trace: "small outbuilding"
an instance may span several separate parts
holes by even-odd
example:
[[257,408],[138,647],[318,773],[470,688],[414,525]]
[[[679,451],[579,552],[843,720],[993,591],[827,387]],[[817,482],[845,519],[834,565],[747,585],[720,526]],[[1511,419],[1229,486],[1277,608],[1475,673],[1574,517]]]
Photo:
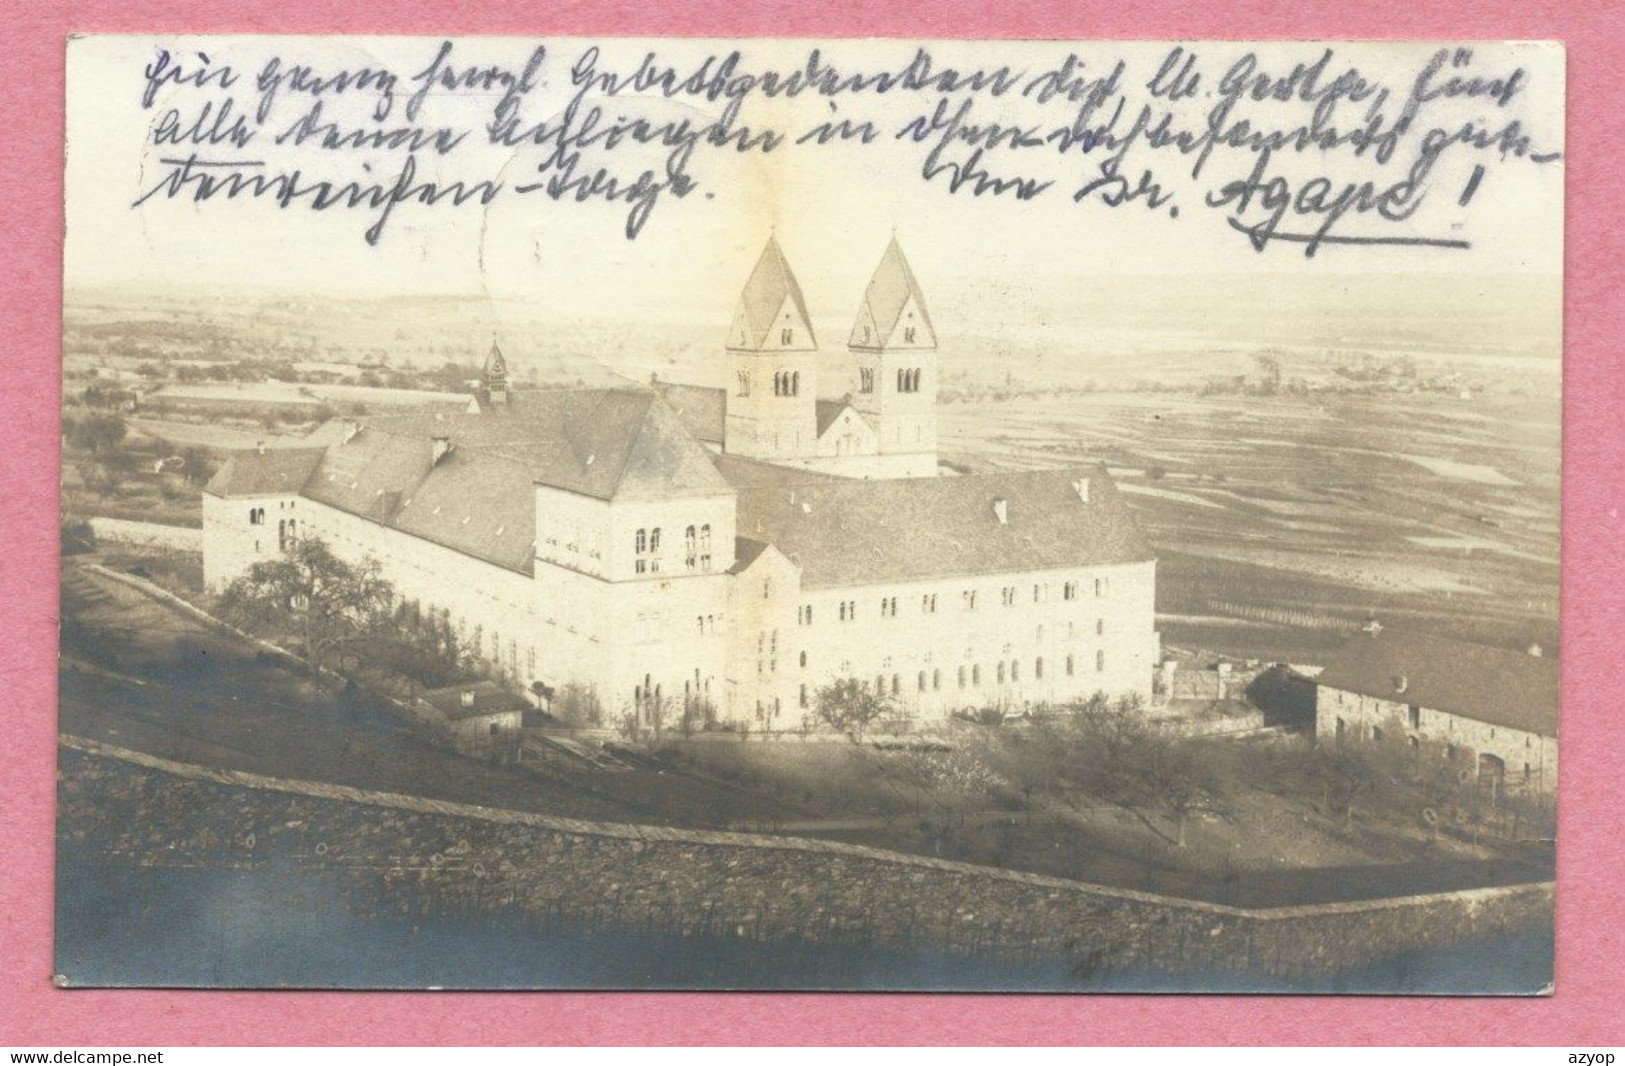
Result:
[[479,756],[494,756],[517,742],[528,702],[494,682],[482,681],[427,691],[419,698],[446,721],[454,745],[461,753]]
[[1319,741],[1340,744],[1404,740],[1410,747],[1436,749],[1441,757],[1460,763],[1462,774],[1493,790],[1546,794],[1556,789],[1559,676],[1558,662],[1534,645],[1526,651],[1472,644],[1370,624],[1342,647],[1316,679],[1316,734]]

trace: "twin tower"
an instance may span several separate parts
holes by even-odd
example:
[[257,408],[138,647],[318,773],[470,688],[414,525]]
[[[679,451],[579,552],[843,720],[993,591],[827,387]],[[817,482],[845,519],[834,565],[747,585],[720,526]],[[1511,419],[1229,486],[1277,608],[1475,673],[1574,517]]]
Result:
[[726,405],[725,451],[755,459],[857,477],[931,477],[937,473],[937,362],[935,333],[918,283],[895,237],[890,242],[864,293],[841,365],[826,364],[821,375],[818,345],[803,295],[776,239],[771,237],[742,292],[727,342],[732,374]]

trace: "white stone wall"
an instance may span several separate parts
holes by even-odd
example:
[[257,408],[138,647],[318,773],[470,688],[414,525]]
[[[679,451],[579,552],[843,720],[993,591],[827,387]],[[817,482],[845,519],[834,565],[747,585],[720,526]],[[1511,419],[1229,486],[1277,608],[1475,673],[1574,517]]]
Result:
[[[204,581],[209,590],[218,592],[256,563],[274,558],[279,551],[279,528],[285,532],[287,522],[292,521],[301,526],[308,503],[290,494],[226,498],[204,492],[202,499]],[[263,521],[257,525],[251,516],[263,511]]]
[[417,602],[422,610],[441,609],[462,638],[477,643],[477,655],[521,688],[542,675],[540,665],[543,649],[539,642],[534,609],[535,586],[529,575],[509,570],[306,498],[298,501],[302,534],[320,536],[341,557],[356,563],[370,555],[378,560],[384,577],[394,585],[400,599]]
[[[731,491],[713,496],[676,498],[664,500],[617,500],[608,505],[607,574],[615,581],[652,581],[726,572],[734,563],[736,499]],[[687,566],[686,529],[694,525],[698,534],[708,524],[711,528],[708,570],[697,556],[695,568]],[[661,531],[658,552],[649,545],[641,557],[646,565],[638,571],[637,531],[645,530],[647,546],[655,529]]]
[[803,675],[798,663],[799,650],[796,617],[801,598],[799,570],[774,548],[768,548],[730,582],[729,647],[726,708],[720,708],[725,720],[763,730],[795,730],[802,725],[804,709],[798,706],[797,687]]
[[932,477],[939,474],[936,454],[932,453],[883,454],[819,458],[795,464],[810,469],[845,477],[867,479],[886,479]]
[[1384,699],[1322,685],[1317,686],[1316,739],[1329,743],[1370,743],[1377,739],[1402,736],[1430,744],[1450,746],[1463,766],[1477,775],[1480,755],[1489,754],[1501,760],[1505,768],[1505,786],[1512,791],[1554,792],[1557,785],[1557,737],[1545,737],[1529,731],[1492,725],[1465,716],[1418,706],[1413,720],[1411,705],[1398,700]]
[[[518,685],[584,683],[597,691],[609,724],[639,710],[639,701],[656,692],[665,703],[665,726],[674,726],[685,698],[709,699],[720,719],[764,729],[798,729],[820,686],[848,677],[894,689],[905,714],[932,720],[962,708],[1002,706],[1015,710],[1105,694],[1135,693],[1148,702],[1157,643],[1154,627],[1154,562],[804,591],[795,565],[771,548],[741,575],[733,575],[734,497],[604,503],[567,494],[538,492],[538,529],[560,533],[554,546],[539,535],[537,549],[565,553],[574,542],[577,567],[538,561],[532,578],[307,499],[205,499],[205,573],[213,588],[276,550],[278,516],[298,517],[300,534],[320,536],[348,560],[374,556],[401,597],[443,612],[464,639],[478,640],[478,654]],[[685,528],[712,525],[711,570],[686,568]],[[662,528],[659,571],[636,572],[635,531]],[[266,525],[249,525],[253,507],[265,507]],[[842,621],[841,603],[852,603],[851,619]]]
[[87,521],[98,542],[122,543],[175,551],[198,552],[202,550],[203,532],[199,529],[97,516],[92,516]]
[[[940,717],[958,709],[1003,706],[1013,710],[1086,698],[1098,691],[1114,697],[1133,692],[1148,702],[1157,643],[1154,628],[1154,562],[897,584],[804,591],[793,640],[801,685],[806,684],[810,699],[818,687],[848,676],[895,691],[906,713],[925,718]],[[1066,584],[1075,584],[1075,598],[1065,598]],[[935,596],[934,610],[926,610],[926,598]],[[842,619],[842,603],[851,604],[847,619]],[[807,656],[806,668],[799,667],[803,650]]]

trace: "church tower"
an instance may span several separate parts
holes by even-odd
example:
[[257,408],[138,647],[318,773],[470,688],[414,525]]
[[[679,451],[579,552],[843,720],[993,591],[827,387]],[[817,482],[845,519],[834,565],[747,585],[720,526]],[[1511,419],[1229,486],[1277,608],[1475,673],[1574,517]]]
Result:
[[891,239],[863,296],[848,344],[853,364],[852,403],[877,432],[880,455],[897,457],[884,465],[897,476],[934,476],[937,471],[937,418],[938,366],[935,334],[920,287],[895,236]]
[[489,404],[502,404],[508,401],[508,381],[506,360],[494,339],[485,361],[482,372],[482,381],[483,391]]
[[811,457],[817,453],[817,347],[803,295],[775,237],[770,238],[740,296],[727,344],[732,370],[727,388],[725,451],[770,461]]

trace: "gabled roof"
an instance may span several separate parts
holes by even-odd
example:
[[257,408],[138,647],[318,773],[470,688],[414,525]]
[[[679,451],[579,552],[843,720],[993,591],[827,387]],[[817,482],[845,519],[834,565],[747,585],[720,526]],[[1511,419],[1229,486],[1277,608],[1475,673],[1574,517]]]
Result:
[[[530,706],[523,700],[491,681],[481,681],[425,691],[420,698],[454,721],[502,713],[522,712]],[[464,706],[463,693],[472,693],[472,704]]]
[[[770,543],[801,568],[803,588],[835,587],[959,577],[1148,561],[1155,556],[1103,467],[912,479],[860,480],[788,472],[775,482],[768,464],[717,463],[738,488],[738,535]],[[1088,501],[1084,501],[1078,485],[1087,479]],[[1004,521],[995,510],[996,500],[1004,501]]]
[[205,491],[221,497],[247,496],[299,492],[320,460],[323,449],[319,447],[269,447],[262,450],[253,449],[236,451],[207,484]]
[[821,438],[826,431],[846,409],[851,408],[851,404],[846,400],[824,399],[815,400],[816,422],[816,433]]
[[742,573],[749,569],[759,557],[765,553],[771,546],[764,542],[743,537],[735,537],[735,561],[729,572],[736,574]]
[[[895,236],[893,235],[865,292],[849,342],[849,346],[867,348],[884,348],[890,343],[911,300],[927,332],[926,343],[915,347],[935,347],[935,337],[923,293]],[[866,324],[874,329],[873,337],[865,337],[862,330]]]
[[1460,642],[1426,634],[1385,627],[1376,634],[1361,632],[1342,646],[1315,681],[1323,686],[1451,714],[1489,724],[1532,732],[1542,736],[1557,736],[1558,720],[1559,666],[1555,659],[1514,650]]
[[[729,337],[728,347],[758,350],[767,345],[771,330],[787,300],[800,320],[796,325],[806,332],[807,343],[797,348],[814,348],[816,344],[803,294],[774,235],[770,237],[742,292],[735,318],[734,334]],[[743,343],[738,335],[742,330],[744,334]]]

